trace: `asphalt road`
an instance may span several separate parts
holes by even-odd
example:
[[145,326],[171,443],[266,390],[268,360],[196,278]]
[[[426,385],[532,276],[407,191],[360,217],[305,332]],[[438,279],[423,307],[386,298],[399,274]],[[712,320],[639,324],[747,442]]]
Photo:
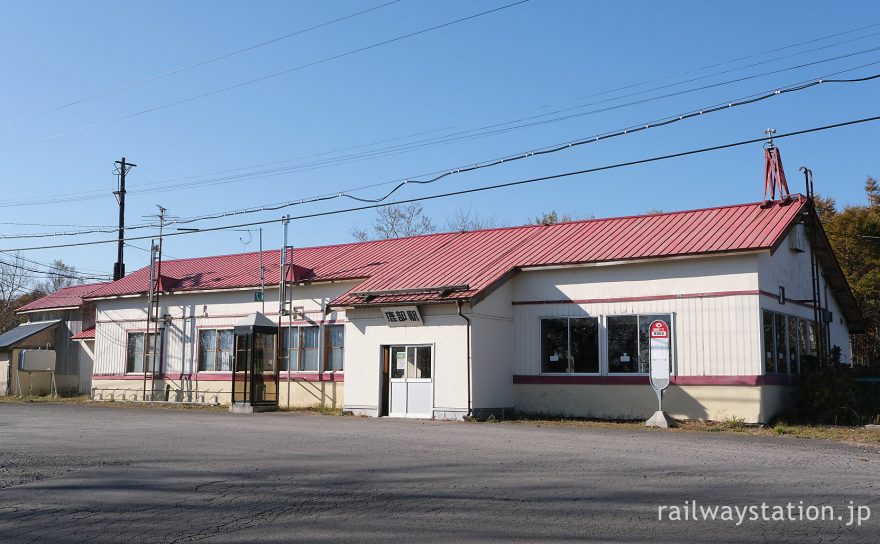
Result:
[[[654,542],[880,542],[880,450],[827,442],[696,433],[592,429],[500,423],[483,424],[355,418],[283,413],[242,415],[195,410],[0,403],[0,542],[343,542],[508,542],[513,541]],[[658,507],[694,501],[699,505],[825,505],[834,506],[845,519],[823,521],[684,521],[658,520]],[[871,508],[872,518],[861,525],[847,527],[849,502]]]

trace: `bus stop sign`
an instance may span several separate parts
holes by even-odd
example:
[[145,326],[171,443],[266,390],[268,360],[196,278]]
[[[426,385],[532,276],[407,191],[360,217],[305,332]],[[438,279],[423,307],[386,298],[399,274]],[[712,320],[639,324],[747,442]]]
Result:
[[668,388],[670,381],[670,333],[668,324],[662,320],[654,320],[649,327],[650,353],[650,382],[652,386],[658,394]]

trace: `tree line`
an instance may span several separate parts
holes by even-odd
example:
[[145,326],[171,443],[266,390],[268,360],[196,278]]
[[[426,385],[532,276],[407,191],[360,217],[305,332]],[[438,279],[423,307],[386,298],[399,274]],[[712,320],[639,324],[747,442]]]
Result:
[[15,327],[24,320],[15,314],[16,309],[62,288],[83,283],[83,281],[76,278],[76,268],[68,265],[59,260],[55,260],[48,269],[45,275],[39,275],[31,271],[34,267],[23,260],[19,253],[0,260],[0,333]]

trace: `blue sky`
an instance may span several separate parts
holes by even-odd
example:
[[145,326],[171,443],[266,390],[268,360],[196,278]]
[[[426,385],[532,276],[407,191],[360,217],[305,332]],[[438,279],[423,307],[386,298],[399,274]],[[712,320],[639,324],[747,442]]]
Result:
[[[0,171],[5,205],[0,208],[0,232],[7,234],[63,231],[71,228],[5,224],[116,225],[114,161],[123,156],[139,165],[128,177],[127,222],[137,225],[161,203],[174,216],[185,217],[301,198],[433,172],[607,131],[733,99],[880,60],[880,50],[766,76],[518,130],[351,161],[325,163],[345,153],[338,150],[447,127],[454,128],[355,150],[362,151],[439,136],[576,105],[584,112],[880,47],[880,25],[768,54],[761,52],[880,23],[880,3],[742,2],[735,5],[704,2],[603,2],[536,0],[432,32],[211,96],[114,122],[110,120],[304,64],[509,3],[505,1],[402,1],[360,16],[100,98],[22,120],[14,120],[381,4],[375,1],[3,2],[0,38],[4,76],[0,92]],[[428,202],[425,211],[441,226],[458,209],[468,209],[504,224],[520,224],[551,208],[579,216],[609,216],[757,201],[762,197],[762,150],[758,145],[516,188]],[[878,114],[879,81],[851,85],[824,86],[630,136],[447,179],[427,187],[407,186],[398,197],[408,198],[613,163],[761,136],[767,126],[785,132]],[[876,151],[880,126],[876,123],[778,141],[792,190],[802,191],[801,164],[813,168],[817,190],[844,203],[862,203],[864,177],[880,174]],[[370,223],[373,211],[296,221],[291,228],[292,242],[299,246],[351,242],[350,229]],[[166,255],[182,257],[256,250],[256,235],[222,231],[167,238]],[[83,270],[112,271],[116,244],[23,252],[27,258],[45,262],[58,258]],[[235,174],[316,163],[326,164],[167,192],[136,193],[157,185],[217,178],[213,173],[235,169]],[[290,207],[291,215],[349,207],[350,200]],[[2,250],[71,241],[51,239],[0,240]],[[200,223],[204,227],[280,217],[280,211]],[[126,248],[128,271],[147,264],[147,252]],[[264,227],[264,247],[279,247],[281,228]],[[86,197],[64,202],[23,205],[60,194]],[[879,63],[838,77],[856,77],[880,72]],[[657,79],[661,81],[598,96],[603,91]],[[114,234],[76,237],[78,241],[110,239]],[[358,193],[369,198],[385,190],[379,187]]]

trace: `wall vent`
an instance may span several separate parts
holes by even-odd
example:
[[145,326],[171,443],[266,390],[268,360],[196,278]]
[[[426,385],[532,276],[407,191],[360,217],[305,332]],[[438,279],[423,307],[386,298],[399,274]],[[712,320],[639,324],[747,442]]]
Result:
[[794,227],[789,236],[789,249],[793,252],[806,252],[806,238],[805,225],[801,223],[797,223]]

